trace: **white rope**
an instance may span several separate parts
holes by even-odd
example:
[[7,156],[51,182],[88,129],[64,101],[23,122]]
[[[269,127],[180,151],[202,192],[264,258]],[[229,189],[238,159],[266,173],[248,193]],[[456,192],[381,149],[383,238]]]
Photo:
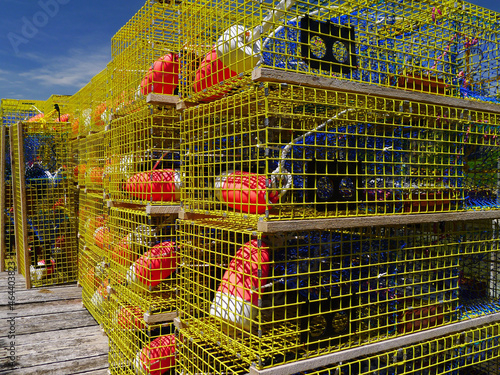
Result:
[[283,189],[280,193],[280,197],[282,197],[292,185],[293,179],[291,173],[287,171],[284,165],[289,152],[293,145],[308,136],[320,130],[337,119],[341,116],[347,113],[352,111],[356,111],[356,109],[347,109],[338,113],[324,122],[314,129],[298,137],[293,140],[283,148],[281,152],[280,161],[277,168],[272,172],[271,180],[273,185],[277,186],[276,176],[280,176],[280,178],[285,178],[287,181]]

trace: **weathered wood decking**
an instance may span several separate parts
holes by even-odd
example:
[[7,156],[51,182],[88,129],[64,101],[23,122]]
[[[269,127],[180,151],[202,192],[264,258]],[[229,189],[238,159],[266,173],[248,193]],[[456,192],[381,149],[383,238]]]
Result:
[[[25,289],[25,282],[22,275],[16,275],[16,279],[14,292],[15,302],[11,310],[9,302],[8,272],[0,272],[0,374],[18,375],[25,374],[73,374],[104,375],[108,373],[108,341],[93,318],[82,305],[81,294],[81,289],[74,285],[59,286],[44,288]],[[11,360],[9,347],[14,341],[15,361]]]

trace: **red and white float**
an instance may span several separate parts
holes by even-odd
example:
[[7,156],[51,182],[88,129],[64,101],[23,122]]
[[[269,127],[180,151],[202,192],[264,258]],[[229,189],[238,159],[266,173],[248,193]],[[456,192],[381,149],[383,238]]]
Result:
[[270,259],[269,250],[266,244],[263,243],[259,248],[257,240],[251,240],[239,249],[230,263],[228,269],[223,276],[222,281],[218,288],[210,309],[210,314],[242,327],[249,330],[251,325],[251,320],[256,316],[261,287],[265,284],[266,279],[269,275],[270,265],[269,263]]

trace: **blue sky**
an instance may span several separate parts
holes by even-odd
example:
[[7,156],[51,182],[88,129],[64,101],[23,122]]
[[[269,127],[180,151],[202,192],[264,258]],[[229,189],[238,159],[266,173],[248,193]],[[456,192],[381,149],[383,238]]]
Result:
[[[45,100],[52,94],[73,94],[86,84],[93,76],[104,68],[110,60],[111,38],[140,8],[146,2],[142,0],[0,0],[0,98],[15,98]],[[500,0],[471,0],[474,4],[500,12]]]

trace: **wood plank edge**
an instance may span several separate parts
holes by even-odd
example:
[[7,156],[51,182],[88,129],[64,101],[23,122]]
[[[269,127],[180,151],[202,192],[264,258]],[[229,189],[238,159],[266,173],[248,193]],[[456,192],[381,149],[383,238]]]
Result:
[[354,82],[340,79],[316,76],[303,73],[292,72],[260,67],[252,70],[252,80],[260,82],[268,82],[285,83],[331,90],[384,97],[399,100],[409,100],[411,101],[467,109],[478,111],[486,111],[500,114],[500,105],[493,103],[476,101],[455,97],[451,97],[422,92],[413,91],[381,86],[360,82]]
[[486,211],[464,211],[441,213],[409,214],[395,215],[365,216],[329,218],[319,219],[291,220],[257,222],[257,230],[265,233],[288,232],[298,230],[316,230],[343,229],[357,227],[367,227],[387,225],[404,225],[411,224],[428,223],[444,221],[462,221],[500,219],[500,210],[490,210]]
[[500,313],[496,313],[490,315],[459,322],[453,323],[440,327],[398,337],[370,344],[363,345],[355,348],[347,349],[337,352],[282,365],[267,369],[259,370],[253,366],[251,366],[248,375],[287,375],[315,369],[355,359],[360,357],[388,351],[401,348],[405,346],[447,335],[461,332],[473,328],[490,323],[500,322]]

